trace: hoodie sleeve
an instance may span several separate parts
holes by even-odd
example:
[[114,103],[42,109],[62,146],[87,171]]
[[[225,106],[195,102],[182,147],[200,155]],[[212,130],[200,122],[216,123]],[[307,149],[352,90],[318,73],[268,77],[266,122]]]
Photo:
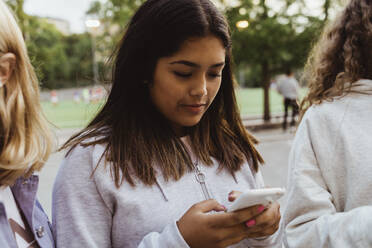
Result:
[[[53,232],[57,247],[76,248],[84,247],[95,248],[109,248],[113,247],[111,239],[112,235],[111,231],[112,229],[113,217],[115,210],[108,197],[104,197],[101,192],[97,189],[95,178],[91,176],[94,168],[95,168],[92,156],[93,152],[91,147],[77,147],[72,152],[62,163],[55,182],[53,190],[53,204],[52,208],[53,222]],[[166,226],[160,233],[156,232],[152,232],[148,234],[143,238],[138,247],[143,248],[189,248],[180,233],[175,222]]]
[[53,231],[57,247],[77,247],[84,247],[99,248],[111,247],[112,210],[106,205],[99,193],[95,184],[94,178],[91,177],[93,163],[91,153],[91,147],[83,148],[79,146],[74,149],[70,155],[63,160],[56,178],[53,189],[52,203]]
[[175,248],[173,247],[182,248],[189,248],[188,244],[185,241],[179,231],[176,222],[175,222],[171,224],[170,224],[165,227],[161,233],[153,232],[146,235],[143,239],[138,247],[139,248]]

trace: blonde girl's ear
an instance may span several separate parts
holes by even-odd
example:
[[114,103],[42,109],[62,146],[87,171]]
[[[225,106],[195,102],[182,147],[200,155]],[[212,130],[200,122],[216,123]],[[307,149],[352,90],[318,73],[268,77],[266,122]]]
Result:
[[1,87],[8,82],[8,81],[12,75],[16,64],[16,56],[12,53],[7,53],[0,56],[0,87]]

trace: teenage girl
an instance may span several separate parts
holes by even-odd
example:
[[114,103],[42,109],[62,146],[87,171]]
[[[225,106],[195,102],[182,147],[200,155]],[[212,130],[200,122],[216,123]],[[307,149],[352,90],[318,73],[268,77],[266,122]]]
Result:
[[325,247],[372,247],[372,238],[371,234],[372,222],[372,127],[372,2],[368,0],[351,0],[340,14],[329,26],[325,31],[309,60],[305,73],[309,81],[309,91],[301,106],[301,110],[303,117],[294,141],[289,163],[288,203],[283,217],[285,228],[284,242],[289,247],[312,247],[316,248]]
[[223,212],[229,206],[228,193],[233,190],[241,191],[264,186],[259,168],[262,159],[254,146],[254,140],[245,129],[240,118],[235,97],[233,76],[231,64],[231,42],[227,22],[223,16],[209,0],[148,0],[140,7],[131,20],[115,56],[111,91],[103,108],[87,127],[68,141],[63,147],[69,149],[56,180],[53,195],[53,211],[54,229],[58,247],[178,247],[228,247],[270,246],[274,241],[274,235],[280,219],[279,204],[275,203],[267,207],[255,206],[231,213]]
[[39,95],[38,82],[28,56],[22,34],[14,18],[4,2],[0,0],[0,247],[20,248],[33,247],[49,248],[54,247],[54,243],[48,219],[36,198],[36,194],[38,186],[38,177],[32,173],[41,169],[48,157],[52,149],[52,141],[47,122],[43,115],[39,101]]

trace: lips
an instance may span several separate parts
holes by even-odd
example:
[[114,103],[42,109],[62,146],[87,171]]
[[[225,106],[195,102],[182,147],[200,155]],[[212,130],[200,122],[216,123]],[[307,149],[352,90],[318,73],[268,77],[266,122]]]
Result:
[[194,108],[205,106],[208,104],[184,104],[185,107],[196,107]]
[[197,104],[185,104],[181,105],[185,110],[186,108],[186,111],[192,114],[198,114],[202,113],[205,108],[207,105],[208,104],[199,103]]

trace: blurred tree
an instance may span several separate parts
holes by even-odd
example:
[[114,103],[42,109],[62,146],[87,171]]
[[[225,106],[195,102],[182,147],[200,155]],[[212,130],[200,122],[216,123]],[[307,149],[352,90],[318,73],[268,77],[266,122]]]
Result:
[[[266,0],[239,0],[234,6],[230,6],[231,1],[223,0],[214,0],[226,14],[232,28],[233,38],[233,51],[236,63],[240,69],[249,67],[248,74],[254,79],[256,86],[262,86],[264,89],[264,120],[270,120],[269,97],[270,78],[277,73],[282,72],[289,67],[294,69],[302,67],[306,59],[312,40],[316,38],[323,23],[321,19],[305,15],[302,10],[305,5],[305,0],[277,0],[282,7],[278,10],[274,10],[271,6],[268,5]],[[104,26],[102,36],[104,41],[99,43],[107,48],[101,48],[101,50],[111,51],[113,47],[118,41],[122,31],[135,11],[145,0],[109,0],[104,3],[97,1],[92,4],[87,14],[97,17],[101,20]],[[250,26],[245,29],[240,29],[236,27],[236,22],[246,20]],[[297,7],[297,13],[289,15],[287,9]]]
[[54,25],[48,23],[44,20],[33,16],[29,16],[29,22],[27,28],[28,38],[26,42],[29,53],[34,66],[38,74],[39,79],[42,83],[42,87],[50,89],[57,88],[59,84],[58,82],[68,78],[70,71],[70,65],[65,52],[65,45],[63,41],[63,35],[56,29]]
[[98,16],[102,20],[110,22],[111,24],[115,23],[124,28],[127,23],[131,17],[137,9],[145,0],[108,0],[104,3],[99,2],[101,1],[96,1],[91,4],[90,8],[87,12],[88,15],[94,15]]
[[100,19],[101,23],[103,26],[101,30],[102,31],[100,43],[101,47],[99,48],[104,55],[109,55],[113,47],[117,44],[121,37],[122,33],[125,28],[131,17],[137,9],[145,0],[108,0],[103,3],[97,0],[91,3],[91,5],[89,9],[86,14],[89,16]]
[[[265,120],[270,118],[268,89],[271,76],[283,71],[285,67],[302,68],[312,40],[316,38],[322,25],[329,19],[330,12],[337,6],[341,5],[344,0],[324,0],[323,5],[324,16],[320,17],[307,16],[304,10],[305,0],[278,0],[274,2],[282,4],[280,10],[275,10],[264,0],[237,0],[237,5],[231,6],[231,0],[213,0],[226,12],[233,31],[234,55],[239,68],[249,77],[250,86],[262,86],[265,90],[264,100],[265,104]],[[25,38],[30,54],[33,63],[44,88],[53,88],[77,86],[91,82],[92,77],[91,42],[89,34],[76,34],[69,36],[62,35],[54,26],[39,18],[24,13],[24,4],[26,0],[5,0],[15,13]],[[142,4],[145,0],[108,0],[104,2],[98,1],[93,2],[87,14],[99,18],[103,24],[101,35],[97,37],[98,51],[101,57],[107,57],[117,43],[130,18],[138,7]],[[236,28],[236,23],[241,20],[245,20],[249,23],[249,27],[245,29]],[[287,10],[296,6],[298,10],[295,14],[288,15]]]
[[66,87],[74,87],[82,85],[86,85],[92,82],[92,77],[91,40],[89,34],[75,34],[68,36],[64,36],[53,24],[49,24],[46,20],[38,17],[25,14],[23,10],[24,0],[7,0],[6,2],[13,10],[20,26],[24,34],[26,43],[32,63],[35,68],[37,74],[43,88],[52,89]]
[[[264,120],[269,122],[270,118],[269,90],[271,78],[276,74],[284,71],[288,68],[294,69],[303,67],[305,61],[312,42],[318,35],[323,23],[320,19],[308,16],[301,12],[305,5],[304,0],[277,0],[276,2],[281,8],[275,9],[267,4],[267,0],[241,0],[236,6],[227,8],[226,13],[232,29],[233,47],[233,52],[236,64],[241,71],[248,67],[256,69],[254,75],[257,81],[257,75],[260,74],[258,85],[264,88]],[[288,8],[297,9],[297,13],[289,15]]]
[[93,78],[92,63],[93,63],[91,54],[92,48],[91,49],[92,44],[90,36],[87,32],[82,34],[75,34],[68,36],[64,38],[65,46],[65,52],[68,58],[70,70],[68,79],[73,85],[71,86],[80,86],[85,85],[92,82]]

